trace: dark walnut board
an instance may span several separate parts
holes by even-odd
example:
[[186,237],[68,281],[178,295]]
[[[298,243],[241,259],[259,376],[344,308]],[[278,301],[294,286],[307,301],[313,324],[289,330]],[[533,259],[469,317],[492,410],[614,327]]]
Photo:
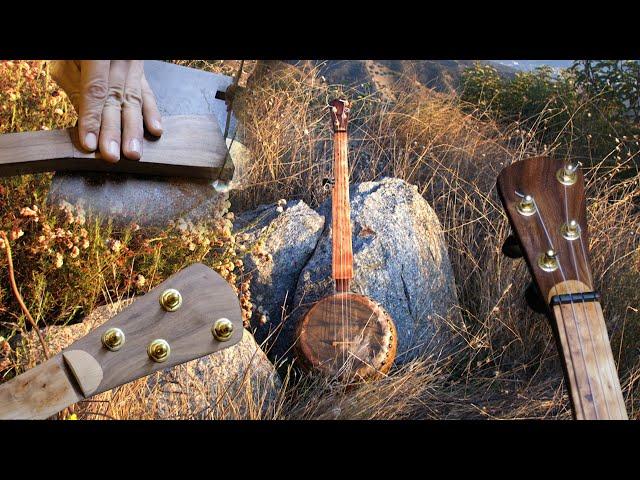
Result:
[[79,145],[76,128],[61,130],[14,133],[0,135],[0,176],[8,176],[55,171],[60,172],[103,172],[176,177],[187,177],[226,181],[232,178],[234,167],[230,157],[218,122],[214,115],[178,115],[163,117],[163,136],[156,138],[146,135],[143,141],[143,154],[141,160],[129,160],[123,157],[116,163],[111,163],[102,159],[99,152],[85,152]]

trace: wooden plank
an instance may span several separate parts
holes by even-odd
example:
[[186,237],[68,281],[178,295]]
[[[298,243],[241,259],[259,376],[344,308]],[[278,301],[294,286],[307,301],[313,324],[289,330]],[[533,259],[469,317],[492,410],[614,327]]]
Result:
[[8,176],[55,171],[84,171],[122,173],[176,177],[193,177],[197,178],[229,180],[233,174],[233,164],[216,118],[212,115],[181,115],[163,118],[164,134],[159,138],[146,137],[143,141],[143,154],[141,160],[129,160],[123,157],[117,163],[111,163],[102,159],[99,152],[87,153],[80,148],[77,139],[77,130],[73,128],[65,130],[15,133],[0,135],[0,176]]

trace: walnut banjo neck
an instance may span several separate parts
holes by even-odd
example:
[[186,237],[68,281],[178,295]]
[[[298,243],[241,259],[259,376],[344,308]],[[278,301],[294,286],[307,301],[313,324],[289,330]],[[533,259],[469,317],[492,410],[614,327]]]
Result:
[[568,163],[542,156],[514,163],[501,171],[497,182],[498,192],[514,233],[505,243],[502,252],[511,257],[524,256],[535,284],[535,293],[528,295],[530,301],[534,295],[545,302],[537,310],[546,312],[552,321],[570,392],[575,419],[627,419],[627,413],[599,299],[599,294],[595,292],[589,260],[584,184],[584,178],[576,163]]
[[305,368],[325,374],[345,378],[369,379],[385,374],[392,367],[397,347],[397,334],[393,321],[380,305],[365,296],[350,292],[353,275],[352,231],[350,217],[347,126],[348,122],[349,104],[346,100],[334,100],[329,104],[333,135],[334,182],[332,196],[332,275],[334,282],[334,293],[315,303],[298,325],[296,349],[298,357]]
[[0,419],[45,419],[72,404],[150,374],[221,350],[239,342],[243,334],[241,310],[237,295],[223,278],[205,265],[196,263],[180,271],[138,299],[117,315],[78,340],[55,356],[20,375],[0,385]]

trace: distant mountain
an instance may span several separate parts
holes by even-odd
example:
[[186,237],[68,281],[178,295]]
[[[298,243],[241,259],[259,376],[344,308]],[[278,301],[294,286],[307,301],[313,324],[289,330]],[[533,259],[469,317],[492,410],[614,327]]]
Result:
[[[422,85],[443,92],[453,92],[457,90],[460,84],[461,75],[464,69],[479,61],[469,60],[310,60],[306,61],[289,61],[304,68],[318,68],[320,75],[324,76],[327,82],[334,84],[340,84],[351,87],[356,87],[362,84],[369,84],[382,91],[388,90],[389,86],[400,78],[408,79],[417,82]],[[480,64],[492,64],[498,71],[507,76],[513,76],[517,70],[510,66],[480,60]]]
[[495,60],[492,62],[505,66],[524,71],[531,71],[542,66],[549,66],[557,73],[562,69],[570,67],[574,60]]

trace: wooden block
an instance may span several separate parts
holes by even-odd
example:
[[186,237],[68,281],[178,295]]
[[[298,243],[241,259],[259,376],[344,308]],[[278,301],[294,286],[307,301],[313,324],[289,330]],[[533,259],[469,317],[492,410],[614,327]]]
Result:
[[143,154],[141,160],[129,160],[123,157],[116,164],[103,160],[99,152],[86,153],[79,145],[76,129],[16,133],[0,135],[0,176],[8,176],[51,171],[63,172],[72,171],[124,173],[177,177],[191,177],[212,180],[230,180],[233,175],[233,165],[216,118],[211,115],[191,116],[187,114],[163,118],[163,135],[159,138],[146,137],[143,142]]

